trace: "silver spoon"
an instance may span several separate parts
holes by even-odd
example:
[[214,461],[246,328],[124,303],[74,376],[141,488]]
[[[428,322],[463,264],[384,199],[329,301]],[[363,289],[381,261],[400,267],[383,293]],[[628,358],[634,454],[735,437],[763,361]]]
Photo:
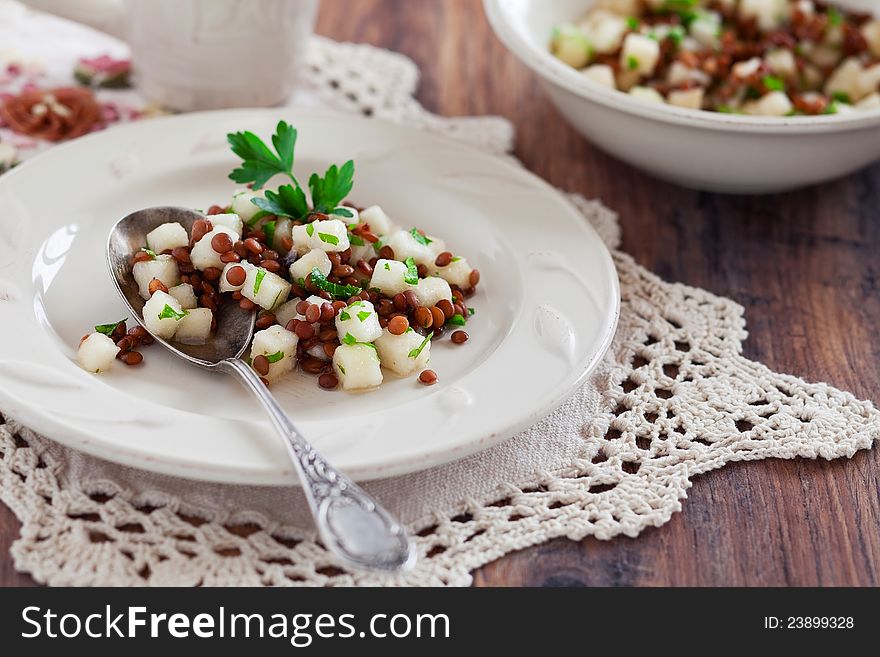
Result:
[[[330,465],[303,437],[252,368],[241,359],[254,331],[255,312],[241,310],[237,304],[227,303],[218,308],[216,335],[204,345],[187,345],[155,339],[177,356],[204,369],[232,373],[260,401],[285,445],[310,505],[318,532],[327,549],[352,566],[363,569],[392,572],[410,567],[416,561],[413,548],[402,526],[366,492]],[[154,207],[135,212],[119,220],[110,231],[107,247],[108,266],[118,291],[134,319],[143,326],[142,312],[145,302],[141,297],[131,272],[132,257],[146,244],[146,234],[165,222],[180,222],[190,233],[194,221],[203,217],[200,213],[181,207]]]

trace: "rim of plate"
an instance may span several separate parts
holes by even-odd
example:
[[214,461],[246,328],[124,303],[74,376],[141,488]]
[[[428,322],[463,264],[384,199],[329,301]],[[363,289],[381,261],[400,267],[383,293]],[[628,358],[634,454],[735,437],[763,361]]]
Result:
[[[463,156],[487,161],[514,181],[532,185],[537,191],[554,197],[591,236],[607,276],[613,306],[603,319],[600,331],[602,338],[562,383],[556,385],[550,398],[542,406],[511,420],[499,421],[497,429],[490,433],[439,448],[428,446],[414,455],[405,454],[366,464],[351,463],[342,466],[347,475],[357,480],[368,480],[401,475],[448,463],[489,448],[514,436],[549,414],[579,388],[605,355],[614,337],[620,312],[620,292],[618,276],[610,252],[593,227],[564,195],[514,160],[491,154],[470,145],[419,129],[383,120],[333,111],[304,110],[295,108],[253,108],[210,111],[156,118],[122,125],[59,145],[26,161],[0,177],[0,192],[22,176],[37,171],[43,162],[65,157],[68,152],[99,147],[102,143],[132,137],[143,131],[142,140],[151,132],[172,124],[198,123],[217,117],[226,118],[240,116],[242,121],[276,120],[341,121],[360,124],[365,129],[376,129],[407,133],[408,137],[440,148],[458,151]],[[197,480],[258,485],[297,485],[292,467],[286,464],[257,469],[233,465],[205,464],[197,460],[182,459],[145,450],[137,444],[114,442],[69,426],[62,420],[47,413],[32,400],[19,399],[4,385],[0,385],[0,402],[8,415],[33,430],[54,441],[95,456],[140,469]],[[59,351],[56,362],[68,359]],[[27,310],[34,313],[34,303]],[[27,265],[33,262],[28,255]],[[501,344],[510,338],[506,335]]]
[[676,107],[666,104],[650,104],[639,101],[624,93],[607,87],[588,79],[550,54],[549,50],[539,48],[516,27],[511,19],[514,4],[522,5],[525,0],[483,0],[485,12],[495,33],[509,51],[543,79],[559,86],[580,97],[619,111],[662,122],[727,132],[744,132],[797,134],[808,134],[857,130],[880,125],[880,109],[863,110],[853,113],[811,117],[764,117],[729,114]]

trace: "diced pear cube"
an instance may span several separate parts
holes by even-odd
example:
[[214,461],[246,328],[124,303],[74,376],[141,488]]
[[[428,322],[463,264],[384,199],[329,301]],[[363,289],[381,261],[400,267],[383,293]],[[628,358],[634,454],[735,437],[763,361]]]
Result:
[[785,116],[792,111],[793,105],[787,95],[781,91],[775,91],[764,95],[763,97],[758,100],[742,104],[742,110],[745,114],[759,116],[774,116],[776,117]]
[[689,109],[701,109],[703,103],[705,92],[701,87],[696,87],[692,89],[682,90],[674,90],[670,91],[667,97],[668,103],[671,105]]
[[[399,336],[389,332],[386,327],[381,336],[375,342],[381,365],[401,376],[408,376],[424,368],[429,363],[431,342],[411,328]],[[419,349],[423,342],[426,342],[417,356],[411,358],[410,354]]]
[[861,110],[868,110],[880,108],[880,93],[875,92],[859,101],[856,105],[857,108]]
[[275,220],[276,221],[274,235],[273,233],[271,248],[285,255],[289,250],[283,245],[284,237],[292,239],[292,221],[289,219],[284,217],[280,217]]
[[342,344],[335,350],[333,358],[333,367],[342,385],[344,390],[355,390],[373,388],[379,386],[383,380],[377,350],[372,345],[364,344]]
[[470,275],[472,270],[466,258],[460,258],[453,261],[445,267],[438,267],[435,265],[429,269],[431,274],[442,278],[447,281],[450,285],[455,285],[464,290],[470,288]]
[[773,73],[784,78],[794,78],[797,74],[797,64],[794,55],[790,49],[781,48],[769,52],[765,57],[765,62]]
[[297,312],[296,307],[301,300],[298,296],[277,307],[273,312],[276,318],[276,322],[281,326],[285,326],[293,318],[303,319],[303,316]]
[[232,198],[231,208],[234,213],[240,217],[243,222],[249,222],[260,210],[257,206],[252,203],[252,199],[259,198],[263,198],[262,192],[255,192],[248,189],[236,191]]
[[379,259],[373,269],[373,273],[369,285],[370,288],[375,288],[387,296],[392,296],[410,289],[411,285],[407,283],[404,279],[407,272],[407,266],[402,262],[395,260],[391,260]]
[[328,252],[342,252],[350,247],[347,225],[338,219],[316,220],[312,223],[292,227],[292,237],[294,245],[298,252],[306,252],[314,249],[318,249]]
[[616,89],[616,83],[613,69],[609,66],[604,64],[594,64],[582,70],[583,76],[601,85],[612,89]]
[[635,33],[631,33],[626,36],[620,58],[622,69],[630,70],[646,76],[652,74],[659,60],[660,54],[660,46],[659,42],[645,35]]
[[212,239],[217,235],[221,233],[227,234],[234,243],[240,237],[232,230],[224,226],[215,226],[206,234],[192,247],[190,255],[193,266],[197,269],[202,270],[212,267],[219,269],[224,269],[225,263],[220,258],[220,254],[215,251],[211,243]]
[[340,341],[344,343],[351,340],[363,343],[371,342],[382,334],[382,329],[379,323],[378,315],[375,311],[372,303],[367,301],[358,301],[341,310],[336,316],[335,323]]
[[880,58],[880,18],[868,21],[862,25],[861,32],[867,43],[869,49],[873,57]]
[[423,244],[415,239],[410,231],[402,230],[398,230],[388,236],[384,242],[393,250],[395,259],[403,261],[411,257],[418,264],[423,264],[430,267],[435,257],[428,245]]
[[198,306],[198,301],[192,285],[188,283],[184,283],[179,285],[169,288],[169,294],[177,300],[183,309],[187,310],[195,308]]
[[734,78],[741,79],[747,78],[756,73],[761,68],[762,60],[758,57],[753,57],[748,60],[742,61],[734,64],[731,70]]
[[850,98],[854,102],[860,100],[865,97],[877,92],[880,85],[880,64],[875,64],[862,70],[858,78],[858,98]]
[[448,282],[442,278],[438,277],[429,277],[420,280],[412,289],[419,301],[420,305],[430,307],[435,305],[441,300],[445,299],[451,301],[452,299],[452,294],[450,286]]
[[189,310],[187,315],[180,319],[174,336],[174,340],[181,343],[194,345],[203,344],[207,341],[210,336],[213,317],[213,313],[207,308],[194,308]]
[[169,222],[159,226],[146,235],[146,239],[147,247],[158,254],[178,247],[185,247],[189,245],[189,237],[184,227],[179,222]]
[[290,276],[292,281],[306,280],[314,268],[318,268],[325,276],[330,274],[332,267],[332,263],[324,250],[316,248],[302,255],[289,266]]
[[593,54],[593,48],[588,38],[576,25],[564,24],[554,29],[551,44],[551,52],[563,62],[577,69],[581,69],[589,63]]
[[643,102],[664,104],[666,102],[664,97],[657,90],[650,87],[640,86],[636,86],[630,89],[629,94],[632,97]]
[[298,342],[298,336],[279,325],[274,325],[255,333],[253,339],[251,347],[251,359],[259,355],[263,355],[270,359],[268,374],[264,378],[272,382],[294,369],[296,362],[296,350]]
[[178,266],[173,257],[169,255],[158,255],[154,259],[136,262],[132,269],[133,278],[138,285],[141,298],[150,299],[149,284],[153,278],[159,279],[168,289],[181,283]]
[[240,239],[243,232],[243,222],[239,215],[234,213],[226,213],[220,214],[211,215],[207,218],[211,223],[213,227],[224,227],[237,234],[237,239]]
[[627,21],[622,17],[609,12],[602,12],[598,19],[590,22],[586,31],[587,36],[595,52],[603,54],[612,53],[618,49],[628,29]]
[[271,310],[287,300],[291,287],[290,283],[281,277],[258,266],[254,266],[247,269],[247,275],[244,285],[241,290],[241,294],[264,309]]
[[120,350],[110,337],[102,333],[94,332],[82,341],[77,352],[77,360],[81,367],[87,371],[96,373],[109,370],[116,356]]
[[363,210],[359,215],[359,221],[368,224],[371,232],[379,236],[388,234],[394,230],[394,224],[381,207],[377,205],[373,205]]
[[143,317],[145,328],[157,337],[168,340],[174,336],[180,321],[188,311],[183,310],[178,301],[169,294],[159,290],[153,294],[143,307]]
[[219,282],[219,292],[231,292],[240,291],[245,285],[246,281],[238,285],[234,285],[230,283],[227,277],[228,272],[236,267],[244,268],[246,273],[255,266],[245,260],[237,263],[227,263],[224,267]]
[[771,31],[781,26],[790,15],[791,9],[789,0],[740,0],[739,7],[739,14],[741,18],[746,19],[755,18],[759,28],[763,31]]

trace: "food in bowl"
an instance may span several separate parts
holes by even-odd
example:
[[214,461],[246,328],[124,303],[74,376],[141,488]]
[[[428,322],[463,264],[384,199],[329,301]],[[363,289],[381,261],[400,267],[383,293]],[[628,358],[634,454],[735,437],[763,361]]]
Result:
[[880,19],[811,0],[601,0],[578,22],[556,26],[549,46],[556,57],[596,83],[624,92],[641,101],[701,110],[770,117],[838,114],[880,108]]
[[[444,241],[417,228],[400,228],[378,205],[359,207],[344,201],[353,187],[354,162],[331,166],[324,175],[311,174],[307,194],[292,173],[297,131],[282,120],[272,138],[274,151],[252,132],[240,132],[227,135],[233,151],[244,161],[229,177],[250,187],[235,192],[227,204],[213,206],[188,230],[179,223],[164,223],[146,235],[146,242],[132,260],[132,275],[144,300],[143,325],[127,330],[124,321],[99,326],[81,341],[77,357],[83,368],[96,373],[108,369],[116,359],[135,366],[144,360],[138,348],[158,338],[188,344],[205,344],[216,329],[215,313],[222,303],[237,303],[242,309],[258,311],[248,361],[268,386],[297,368],[317,376],[321,388],[353,390],[373,389],[383,383],[383,371],[404,377],[415,376],[426,386],[437,382],[437,374],[428,368],[432,343],[446,333],[455,345],[465,344],[470,336],[463,330],[474,311],[465,301],[478,287],[481,274],[463,257],[449,250]],[[280,174],[292,180],[275,191],[262,189],[269,179]]]

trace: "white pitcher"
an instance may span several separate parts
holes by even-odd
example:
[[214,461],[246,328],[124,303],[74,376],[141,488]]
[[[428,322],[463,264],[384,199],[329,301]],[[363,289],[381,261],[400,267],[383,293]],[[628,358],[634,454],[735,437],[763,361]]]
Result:
[[291,95],[305,61],[307,42],[314,25],[319,0],[26,0],[29,5],[96,27],[128,41],[131,47],[134,73],[137,87],[148,99],[181,111],[234,107],[271,106],[281,104]]

